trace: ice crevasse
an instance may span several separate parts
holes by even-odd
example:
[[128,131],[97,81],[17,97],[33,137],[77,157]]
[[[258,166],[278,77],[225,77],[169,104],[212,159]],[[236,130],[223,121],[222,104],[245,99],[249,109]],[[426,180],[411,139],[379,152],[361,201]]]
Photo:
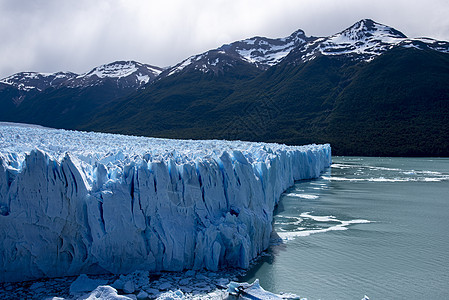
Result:
[[204,269],[215,270],[228,266],[246,268],[252,259],[269,246],[273,210],[283,192],[297,180],[317,177],[332,162],[330,145],[289,146],[276,144],[210,140],[205,141],[160,139],[107,134],[70,131],[3,124],[0,128],[0,281],[20,281],[45,277],[54,277],[90,273],[125,273],[140,269],[155,271],[180,271],[186,269]]

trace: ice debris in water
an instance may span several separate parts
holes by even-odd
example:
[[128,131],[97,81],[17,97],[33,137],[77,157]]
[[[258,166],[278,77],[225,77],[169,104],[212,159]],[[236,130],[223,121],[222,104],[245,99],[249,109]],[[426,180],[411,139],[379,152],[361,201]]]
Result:
[[[223,299],[227,297],[226,287],[232,278],[233,281],[240,272],[236,270],[227,270],[229,271],[213,272],[201,271],[150,273],[146,271],[138,271],[125,275],[81,275],[77,277],[69,277],[49,279],[42,279],[32,282],[0,283],[0,299],[64,299],[68,300],[85,299],[165,299],[170,295],[184,296],[180,299]],[[127,290],[128,285],[133,287],[134,291]]]

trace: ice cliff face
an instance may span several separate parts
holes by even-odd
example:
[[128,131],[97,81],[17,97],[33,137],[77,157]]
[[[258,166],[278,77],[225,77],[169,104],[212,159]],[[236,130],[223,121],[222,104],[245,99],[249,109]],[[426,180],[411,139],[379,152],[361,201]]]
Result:
[[21,281],[34,278],[104,272],[125,273],[137,269],[177,271],[187,269],[215,269],[228,266],[246,268],[251,260],[268,247],[273,211],[281,193],[296,180],[316,177],[331,163],[330,145],[314,145],[295,147],[275,144],[217,141],[192,141],[170,140],[14,126],[6,125],[0,127],[0,281]]

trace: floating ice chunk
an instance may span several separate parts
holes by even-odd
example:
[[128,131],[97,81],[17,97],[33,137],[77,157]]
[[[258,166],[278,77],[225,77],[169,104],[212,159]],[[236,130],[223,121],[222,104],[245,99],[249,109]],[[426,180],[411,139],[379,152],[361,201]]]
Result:
[[240,299],[255,299],[274,300],[291,299],[295,299],[299,300],[301,298],[296,295],[292,294],[288,294],[278,295],[264,290],[260,285],[257,278],[252,284],[246,283],[241,283],[233,282],[229,283],[228,287],[228,291],[231,296],[236,296]]
[[163,293],[156,298],[158,300],[180,300],[185,299],[184,293],[182,291],[178,290],[176,291],[170,291]]
[[83,293],[90,292],[94,290],[99,286],[106,284],[107,282],[106,280],[96,279],[98,280],[91,279],[86,275],[85,274],[81,274],[70,286],[70,294],[78,294]]
[[332,216],[314,216],[309,214],[311,213],[307,212],[305,212],[301,214],[300,217],[304,218],[308,218],[318,222],[340,222],[336,217],[331,215]]
[[99,286],[89,294],[83,297],[77,298],[80,300],[106,300],[104,299],[111,300],[134,300],[137,298],[133,295],[124,296],[122,295],[118,295],[117,290],[110,286]]
[[137,299],[140,300],[148,299],[149,298],[149,294],[148,293],[144,291],[140,291],[137,296]]
[[314,200],[312,199],[317,199],[320,197],[316,195],[306,194],[292,193],[289,193],[285,195],[291,197],[296,197],[300,198]]
[[166,283],[161,283],[163,284],[159,285],[158,289],[164,291],[162,290],[167,290],[171,288],[172,287],[171,283],[168,282],[164,282]]
[[134,293],[135,289],[134,284],[132,280],[130,280],[126,282],[123,287],[123,291],[128,294]]

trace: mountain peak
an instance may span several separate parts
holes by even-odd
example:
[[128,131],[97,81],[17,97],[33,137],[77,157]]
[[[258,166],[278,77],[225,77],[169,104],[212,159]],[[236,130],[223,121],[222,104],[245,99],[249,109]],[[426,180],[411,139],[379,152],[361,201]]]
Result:
[[304,47],[296,49],[289,61],[302,62],[310,61],[319,55],[324,55],[346,57],[350,59],[369,61],[373,59],[377,56],[407,40],[407,37],[401,32],[393,28],[376,22],[370,19],[362,19],[346,29],[332,36],[312,39],[312,37]]
[[288,37],[285,39],[292,38],[306,38],[305,32],[301,29],[299,29],[294,32]]
[[310,38],[305,35],[304,31],[299,29],[287,37],[281,38],[271,38],[256,36],[228,44],[225,44],[220,47],[188,58],[164,72],[162,77],[172,75],[178,73],[186,68],[199,70],[205,73],[211,72],[215,73],[219,73],[223,66],[230,67],[234,66],[237,62],[251,65],[261,70],[265,70],[278,63],[294,49],[306,43],[313,38]]
[[375,26],[377,25],[381,25],[381,24],[376,22],[371,19],[363,19],[357,22],[353,25],[351,27],[367,30],[375,30]]
[[137,67],[136,62],[132,61],[116,61],[114,62],[98,66],[86,74],[80,75],[81,76],[92,76],[96,75],[100,78],[109,77],[124,77],[136,71]]
[[376,22],[371,19],[362,19],[343,31],[333,36],[343,35],[353,40],[358,40],[366,38],[374,37],[383,38],[387,37],[394,38],[407,38],[403,33],[391,27]]
[[42,73],[34,72],[23,72],[14,74],[0,80],[0,84],[7,86],[13,86],[19,90],[27,92],[32,90],[43,91],[48,88],[62,86],[72,88],[87,87],[89,86],[100,85],[109,80],[113,80],[117,82],[117,86],[126,87],[138,88],[155,79],[162,72],[162,68],[140,63],[135,61],[116,61],[111,63],[106,64],[96,67],[90,71],[81,75],[70,72]]
[[116,82],[118,87],[127,88],[138,88],[155,79],[162,72],[162,68],[140,63],[132,60],[126,61],[117,61],[95,67],[95,68],[88,72],[80,75],[66,82],[64,86],[75,88],[88,86],[101,85],[108,81],[112,80]]
[[7,77],[0,80],[0,84],[1,83],[12,86],[20,90],[26,91],[35,90],[41,91],[51,86],[56,86],[65,81],[75,77],[77,74],[70,72],[43,73],[35,72],[20,72]]
[[96,76],[100,78],[107,78],[105,77],[114,78],[120,78],[129,76],[137,72],[142,72],[144,69],[146,74],[148,72],[154,73],[154,75],[159,75],[162,70],[161,68],[145,65],[135,61],[117,61],[99,66],[89,72],[78,77],[85,77]]

